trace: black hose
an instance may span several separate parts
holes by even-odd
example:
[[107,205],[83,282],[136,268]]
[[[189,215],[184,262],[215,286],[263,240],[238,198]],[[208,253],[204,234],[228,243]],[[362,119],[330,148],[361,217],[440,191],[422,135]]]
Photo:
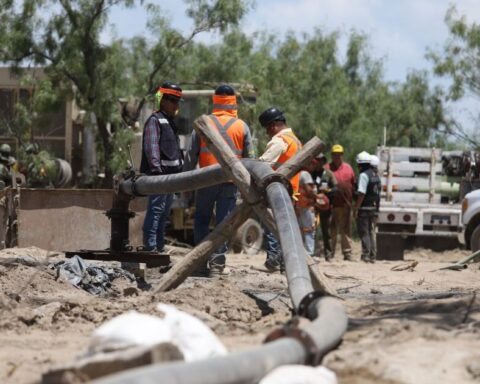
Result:
[[301,342],[292,338],[285,338],[245,351],[230,354],[226,356],[211,358],[190,363],[180,362],[152,365],[131,370],[94,381],[95,384],[131,384],[135,383],[148,384],[166,383],[171,384],[228,384],[257,383],[266,373],[279,366],[287,364],[300,364],[305,361],[307,354]]
[[[228,181],[228,177],[223,171],[220,165],[216,164],[202,168],[176,174],[158,175],[143,175],[136,178],[123,180],[120,184],[120,191],[128,195],[151,195],[189,191],[207,187],[226,182]],[[264,162],[250,159],[242,159],[242,162],[246,167],[257,179],[274,173],[270,166]]]
[[275,182],[267,185],[266,192],[268,202],[273,212],[279,236],[288,283],[288,287],[295,310],[298,310],[300,304],[303,298],[313,291],[313,289],[306,260],[307,256],[298,224],[297,218],[289,194],[282,184]]
[[197,169],[190,171],[174,174],[163,175],[141,176],[135,179],[128,179],[121,182],[120,187],[121,192],[130,195],[150,195],[190,191],[222,183],[228,181],[228,177],[224,173],[222,169],[218,164],[206,167]]
[[287,337],[283,337],[258,347],[220,357],[211,358],[190,363],[180,362],[157,364],[125,371],[92,381],[96,384],[131,384],[135,383],[146,384],[154,383],[185,384],[251,384],[256,383],[269,372],[277,367],[288,364],[302,364],[313,363],[318,364],[320,358],[340,343],[341,339],[347,328],[347,318],[342,304],[337,299],[326,297],[318,300],[315,304],[315,309],[318,313],[318,318],[305,326],[301,326],[295,335],[287,333]]
[[[305,298],[314,297],[311,301],[307,301],[305,316],[314,320],[298,327],[284,327],[276,333],[279,338],[260,347],[222,357],[212,358],[191,363],[180,362],[160,364],[139,368],[99,379],[93,382],[104,384],[117,384],[138,383],[145,384],[162,382],[177,384],[215,384],[225,383],[229,384],[256,383],[266,374],[276,367],[287,364],[318,364],[322,356],[339,344],[347,326],[347,317],[343,306],[337,299],[330,297],[315,298],[306,261],[306,253],[298,224],[289,193],[284,183],[269,179],[273,172],[267,164],[257,161],[243,161],[256,183],[270,180],[265,189],[267,199],[275,218],[284,259],[289,290],[295,310],[305,303]],[[136,189],[142,194],[175,192],[194,189],[226,181],[219,165],[182,174],[163,176],[151,176],[144,179]],[[132,194],[131,183],[128,188],[121,187],[124,192]]]
[[309,335],[314,342],[320,356],[321,357],[338,346],[342,339],[343,334],[346,332],[348,324],[348,318],[343,305],[338,299],[328,296],[324,296],[313,303],[309,307],[309,318],[315,319],[311,322],[301,328]]

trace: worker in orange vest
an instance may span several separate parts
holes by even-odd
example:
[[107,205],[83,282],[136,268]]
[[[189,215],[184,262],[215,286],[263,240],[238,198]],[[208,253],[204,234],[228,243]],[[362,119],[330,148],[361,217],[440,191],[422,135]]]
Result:
[[[250,130],[247,124],[237,116],[237,102],[234,89],[230,86],[225,84],[217,87],[213,96],[213,112],[209,115],[210,123],[217,128],[221,135],[238,158],[250,158],[254,156]],[[210,222],[215,208],[217,225],[234,209],[238,192],[236,186],[231,182],[225,183],[200,189],[196,191],[194,223],[194,238],[195,244],[199,243],[208,235]],[[184,170],[194,169],[198,163],[200,168],[219,163],[209,150],[204,139],[199,136],[197,132],[193,131],[186,157]],[[225,268],[225,254],[227,250],[226,242],[210,259],[208,263],[199,272],[203,275],[212,276],[226,273]]]
[[[271,139],[267,144],[265,152],[259,159],[269,163],[275,169],[297,153],[301,149],[302,145],[300,141],[286,123],[286,119],[282,111],[275,107],[270,107],[263,112],[259,117],[260,124],[265,128],[268,135]],[[282,268],[283,260],[279,242],[273,234],[265,228],[264,235],[266,243],[267,259],[264,265],[267,269],[272,272]],[[293,197],[295,200],[299,190],[299,181],[300,175],[299,173],[290,180],[293,188]]]
[[315,207],[318,198],[315,184],[311,175],[308,171],[301,171],[300,175],[299,196],[295,206],[297,217],[305,248],[310,257],[314,255],[315,245],[316,216]]

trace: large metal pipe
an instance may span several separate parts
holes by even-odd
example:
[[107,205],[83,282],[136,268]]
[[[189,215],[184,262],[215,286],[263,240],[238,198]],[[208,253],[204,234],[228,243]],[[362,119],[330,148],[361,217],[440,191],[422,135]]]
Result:
[[283,256],[290,295],[295,310],[298,311],[301,302],[313,289],[306,261],[307,257],[295,212],[292,205],[291,198],[285,187],[281,183],[273,182],[267,186],[266,191],[267,198],[275,219]]
[[[202,384],[211,383],[255,383],[275,367],[287,364],[317,364],[323,355],[338,345],[347,327],[347,318],[343,305],[336,299],[329,297],[319,297],[314,294],[306,261],[306,253],[288,190],[282,181],[271,177],[273,172],[267,164],[256,161],[245,161],[245,165],[251,174],[256,183],[264,183],[266,197],[274,215],[285,263],[289,291],[296,311],[304,304],[303,315],[314,320],[304,325],[285,327],[275,333],[278,339],[257,348],[223,357],[208,359],[192,363],[180,363],[160,364],[128,371],[94,381],[101,384],[152,383],[158,382]],[[198,188],[195,174],[189,174],[188,189]],[[152,186],[166,180],[150,178]],[[157,188],[153,188],[151,193],[159,193]],[[141,194],[148,194],[146,187]],[[211,170],[206,173],[218,171]]]
[[277,175],[267,163],[254,160],[245,160],[243,163],[249,171],[257,184],[268,183],[262,186],[265,190],[267,200],[273,213],[277,228],[278,235],[283,255],[290,296],[295,310],[298,311],[300,304],[305,297],[313,291],[311,280],[306,261],[307,255],[304,246],[297,219],[289,193],[285,186],[288,182],[284,176],[283,183],[274,181],[272,176]]
[[151,195],[189,191],[222,183],[228,180],[226,176],[219,165],[214,165],[197,169],[190,171],[174,174],[160,175],[140,176],[134,179],[127,179],[122,181],[119,186],[120,191],[128,195]]
[[279,366],[287,364],[302,364],[308,356],[301,342],[295,339],[284,338],[259,347],[221,357],[217,357],[190,363],[179,362],[153,365],[128,371],[100,379],[92,382],[98,384],[131,384],[135,383],[148,384],[164,383],[173,384],[226,384],[257,383],[266,373]]
[[[143,175],[133,179],[128,179],[122,180],[119,186],[120,191],[128,195],[149,195],[189,191],[207,187],[222,183],[228,181],[228,177],[223,171],[221,166],[217,164],[185,172],[175,174],[159,175]],[[267,163],[258,160],[248,159],[242,159],[241,161],[257,180],[264,177],[275,173]]]

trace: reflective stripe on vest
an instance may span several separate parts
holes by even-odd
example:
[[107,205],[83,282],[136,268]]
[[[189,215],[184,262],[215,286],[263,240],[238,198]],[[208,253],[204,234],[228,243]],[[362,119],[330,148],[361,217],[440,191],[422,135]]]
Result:
[[178,166],[183,164],[183,161],[179,159],[175,160],[162,160],[160,161],[161,165],[166,166]]
[[237,110],[236,96],[234,95],[213,95],[212,99],[213,101],[213,107],[214,111],[217,110]]
[[[222,124],[217,116],[213,115],[209,115],[210,120],[214,123],[222,137],[238,158],[242,157],[244,141],[244,125],[243,121],[232,117],[223,125]],[[199,163],[200,167],[203,167],[219,163],[218,161],[208,148],[203,138],[200,138],[200,146]],[[232,139],[237,135],[237,140]]]
[[[154,112],[148,119],[154,119],[158,122],[159,126],[158,128],[160,133],[158,144],[160,169],[155,169],[155,172],[160,171],[161,174],[172,174],[181,172],[183,164],[183,154],[180,149],[178,137],[175,133],[175,129],[172,122],[169,121],[162,112]],[[142,156],[140,168],[141,172],[149,174],[152,170],[147,160],[144,147],[145,143],[144,141],[145,137],[142,137]]]
[[218,104],[213,104],[213,108],[219,110],[234,110],[238,109],[236,105],[232,105]]

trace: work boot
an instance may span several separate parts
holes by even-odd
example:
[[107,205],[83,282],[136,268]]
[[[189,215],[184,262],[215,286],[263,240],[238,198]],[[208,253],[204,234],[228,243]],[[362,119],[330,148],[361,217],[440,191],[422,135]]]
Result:
[[230,272],[231,271],[227,268],[223,267],[211,267],[210,270],[209,277],[213,278],[223,276],[228,276]]
[[370,262],[370,258],[368,256],[362,255],[361,256],[361,261],[365,262],[366,263]]
[[210,273],[210,269],[206,266],[208,265],[205,265],[201,267],[196,269],[193,273],[192,276],[195,277],[209,277]]
[[267,259],[264,264],[264,267],[269,271],[267,272],[273,273],[277,271],[281,271],[282,268],[281,263],[274,261],[270,260],[272,259]]
[[352,261],[351,255],[349,254],[345,254],[344,256],[344,260],[347,261]]

